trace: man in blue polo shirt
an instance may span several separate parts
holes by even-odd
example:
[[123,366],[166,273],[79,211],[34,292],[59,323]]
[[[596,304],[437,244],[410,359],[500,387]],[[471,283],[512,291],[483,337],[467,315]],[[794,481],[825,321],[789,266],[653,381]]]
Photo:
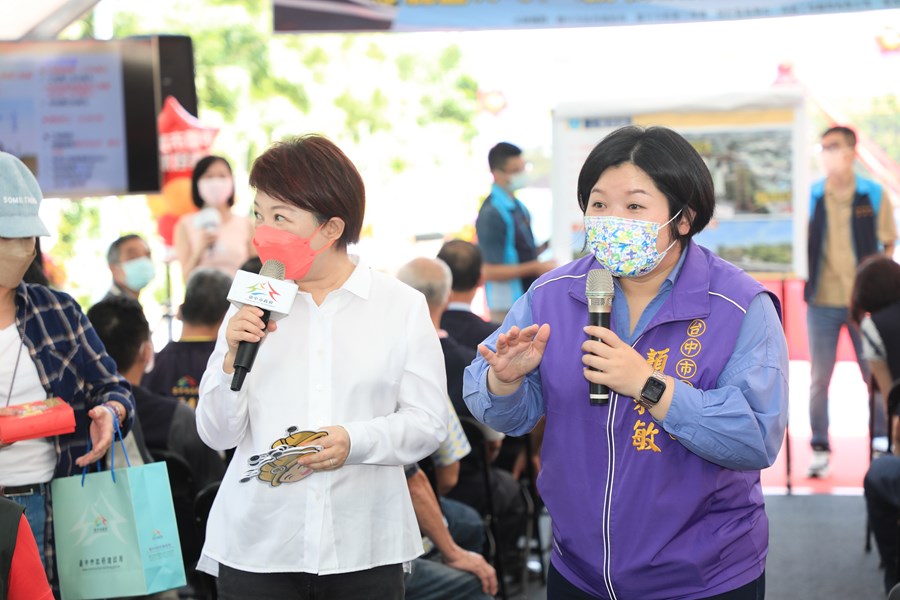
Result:
[[501,322],[516,299],[522,295],[536,278],[556,266],[553,261],[542,262],[536,259],[546,248],[548,244],[536,245],[531,227],[531,218],[527,209],[515,196],[515,191],[522,188],[527,181],[526,164],[522,156],[522,150],[513,144],[501,142],[489,150],[488,161],[494,181],[491,192],[482,204],[476,222],[477,241],[484,258],[484,276],[487,282],[486,287],[487,300],[493,321]]

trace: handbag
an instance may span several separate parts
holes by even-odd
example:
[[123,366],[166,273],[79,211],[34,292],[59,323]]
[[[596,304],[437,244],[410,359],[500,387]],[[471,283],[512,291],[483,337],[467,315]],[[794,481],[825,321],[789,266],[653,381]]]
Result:
[[[62,600],[84,600],[149,594],[184,586],[186,581],[171,491],[165,462],[128,467],[107,472],[87,473],[87,466],[80,475],[56,479],[51,482],[52,506],[58,571]],[[114,419],[116,434],[128,461],[117,419]],[[111,463],[114,464],[115,442],[114,438]]]

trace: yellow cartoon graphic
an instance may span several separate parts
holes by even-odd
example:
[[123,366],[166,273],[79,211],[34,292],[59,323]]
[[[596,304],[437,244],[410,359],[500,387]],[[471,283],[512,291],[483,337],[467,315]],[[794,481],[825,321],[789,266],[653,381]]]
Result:
[[293,483],[301,480],[314,472],[309,467],[297,464],[297,460],[303,455],[320,451],[321,447],[310,443],[328,434],[323,431],[300,431],[296,426],[292,426],[287,429],[287,436],[273,442],[270,450],[260,454],[255,454],[248,459],[248,463],[251,468],[244,475],[240,483],[248,482],[255,478],[262,482],[269,483],[273,488],[285,483]]

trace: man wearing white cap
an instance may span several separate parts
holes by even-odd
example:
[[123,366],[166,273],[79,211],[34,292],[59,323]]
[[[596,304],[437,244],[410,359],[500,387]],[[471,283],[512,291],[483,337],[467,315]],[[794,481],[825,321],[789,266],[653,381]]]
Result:
[[96,333],[76,302],[68,295],[42,286],[23,283],[22,277],[35,255],[36,237],[50,235],[38,215],[42,194],[36,179],[20,159],[0,151],[0,415],[10,414],[14,405],[57,397],[67,402],[74,410],[76,425],[74,433],[47,438],[19,441],[0,447],[0,494],[25,507],[27,518],[42,554],[48,577],[57,588],[49,483],[52,479],[70,475],[105,456],[113,437],[113,418],[119,419],[124,434],[129,430],[133,416],[133,401],[129,384],[117,374],[115,363],[107,354]]

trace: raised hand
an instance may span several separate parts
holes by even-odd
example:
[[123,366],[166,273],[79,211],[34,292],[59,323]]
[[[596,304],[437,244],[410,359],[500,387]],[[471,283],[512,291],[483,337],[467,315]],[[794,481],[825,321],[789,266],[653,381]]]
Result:
[[514,326],[506,333],[499,333],[496,352],[483,345],[478,345],[478,351],[490,366],[488,385],[494,393],[505,394],[515,390],[526,375],[537,367],[540,363],[550,335],[550,324],[539,325],[534,324],[522,329]]

